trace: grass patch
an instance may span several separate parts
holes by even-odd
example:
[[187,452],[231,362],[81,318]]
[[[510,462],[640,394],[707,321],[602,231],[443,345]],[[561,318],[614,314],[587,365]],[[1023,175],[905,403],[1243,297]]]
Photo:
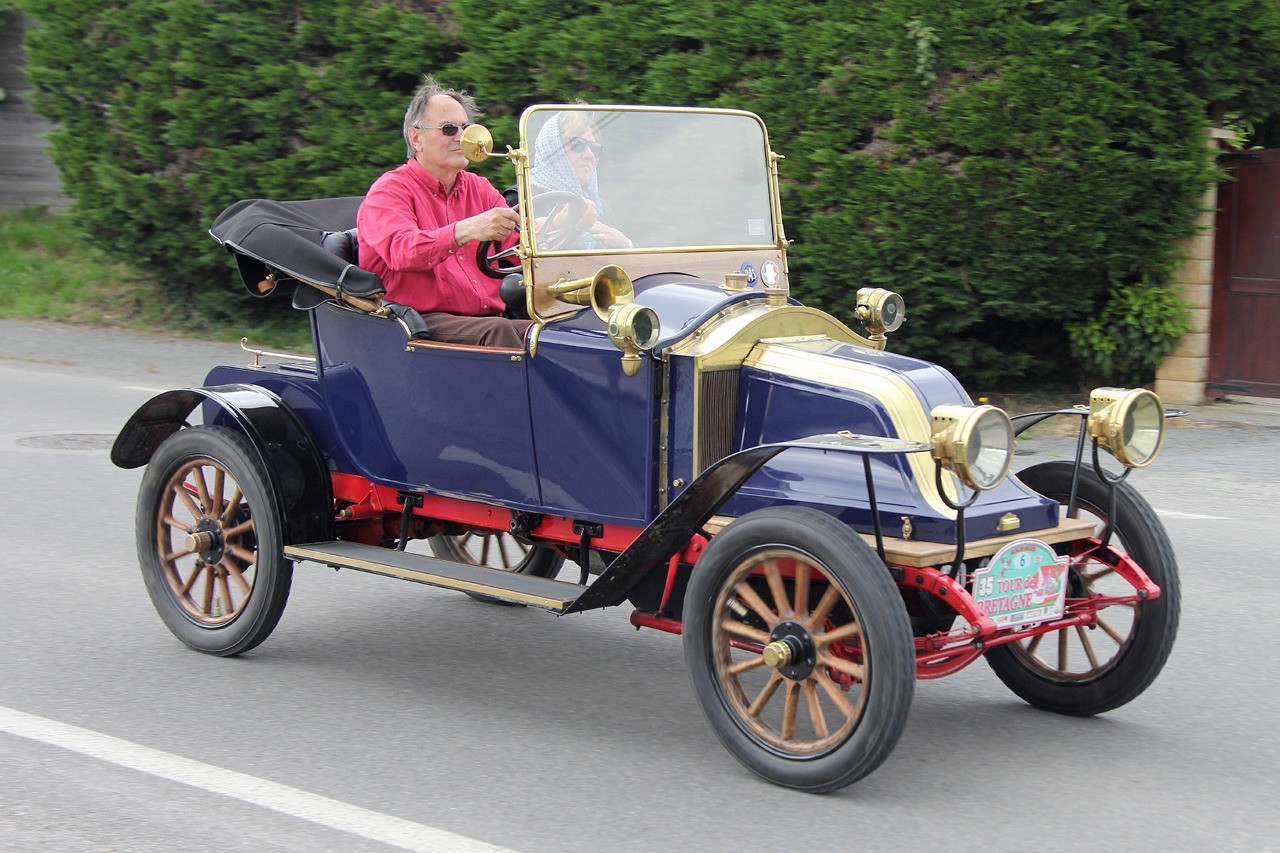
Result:
[[305,314],[284,307],[278,319],[212,320],[166,291],[159,282],[121,263],[111,261],[84,239],[68,215],[49,215],[41,209],[26,209],[11,213],[0,213],[0,318],[52,319],[66,322],[160,332],[221,341],[237,341],[244,335],[261,346],[307,351],[312,348]]

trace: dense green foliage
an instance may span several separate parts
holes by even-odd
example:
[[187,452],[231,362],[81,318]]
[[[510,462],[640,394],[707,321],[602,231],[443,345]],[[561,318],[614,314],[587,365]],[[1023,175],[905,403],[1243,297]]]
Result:
[[1181,337],[1190,330],[1186,307],[1166,289],[1145,281],[1118,288],[1112,292],[1100,315],[1080,322],[1068,324],[1072,352],[1079,362],[1084,378],[1124,385],[1137,385],[1149,380],[1163,358],[1171,352]]
[[[844,314],[857,287],[875,283],[904,293],[910,318],[893,347],[944,361],[971,382],[1010,387],[1071,375],[1068,327],[1083,329],[1098,317],[1128,316],[1111,295],[1161,289],[1168,282],[1175,238],[1188,234],[1203,188],[1215,177],[1201,137],[1212,113],[1228,110],[1260,120],[1280,106],[1280,8],[1275,0],[1227,0],[1205,5],[1164,0],[976,0],[944,5],[905,0],[727,0],[624,2],[601,0],[452,0],[260,0],[20,0],[45,26],[30,36],[31,72],[45,112],[62,124],[53,146],[81,218],[104,247],[162,272],[179,291],[211,305],[230,306],[234,278],[202,232],[224,204],[250,196],[297,197],[361,193],[379,172],[403,159],[398,126],[408,93],[427,70],[478,94],[498,141],[513,140],[519,110],[540,99],[716,105],[750,108],[766,118],[781,164],[793,286],[800,298]],[[1074,336],[1077,360],[1090,372],[1100,368],[1101,337],[1081,332]],[[1146,361],[1134,376],[1151,378]]]
[[22,0],[42,24],[28,36],[29,76],[40,91],[37,107],[62,126],[52,137],[54,156],[85,232],[114,255],[156,272],[170,285],[176,298],[194,301],[215,317],[243,312],[245,301],[229,259],[205,233],[219,211],[236,200],[249,197],[300,198],[361,194],[381,171],[404,160],[399,131],[408,93],[418,84],[426,56],[445,63],[456,55],[459,42],[420,14],[393,5],[344,0],[230,0],[214,3],[192,0]]

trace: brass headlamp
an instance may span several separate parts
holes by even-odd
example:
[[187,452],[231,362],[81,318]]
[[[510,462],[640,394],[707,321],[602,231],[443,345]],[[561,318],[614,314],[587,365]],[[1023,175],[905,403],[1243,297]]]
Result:
[[857,291],[856,298],[855,316],[866,328],[872,341],[880,342],[886,340],[886,334],[897,330],[905,320],[905,302],[898,293],[881,288],[862,288]]
[[1162,445],[1165,426],[1165,417],[1162,403],[1156,394],[1146,389],[1098,388],[1091,392],[1088,434],[1127,468],[1143,467],[1154,461]]
[[1010,419],[1002,409],[987,405],[975,407],[966,405],[951,404],[936,406],[931,412],[933,457],[954,474],[967,486],[976,490],[988,490],[998,485],[1007,475],[1013,460],[1014,434]]
[[637,373],[641,363],[640,352],[653,349],[658,340],[660,328],[658,316],[653,309],[633,302],[615,305],[610,309],[607,323],[608,335],[612,343],[624,353],[621,360],[624,373],[628,376],[633,376]]

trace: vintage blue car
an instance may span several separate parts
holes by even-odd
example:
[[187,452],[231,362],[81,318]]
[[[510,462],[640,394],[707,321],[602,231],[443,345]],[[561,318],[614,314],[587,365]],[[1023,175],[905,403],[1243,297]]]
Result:
[[[983,657],[1012,691],[1037,707],[1075,716],[1101,713],[1134,699],[1155,679],[1171,650],[1179,618],[1179,582],[1169,538],[1151,508],[1123,479],[1159,454],[1167,412],[1149,390],[1096,389],[1087,406],[1014,418],[972,401],[954,377],[938,365],[890,353],[885,340],[905,319],[902,298],[877,287],[849,291],[857,329],[791,298],[776,165],[763,122],[747,111],[554,104],[529,108],[521,119],[519,145],[495,155],[489,131],[474,125],[462,137],[469,159],[505,156],[513,168],[522,225],[518,246],[476,246],[487,271],[502,279],[510,310],[534,321],[522,349],[494,349],[433,342],[419,314],[386,300],[380,279],[355,265],[353,227],[360,198],[238,203],[210,231],[233,255],[252,292],[288,294],[310,316],[315,356],[213,368],[203,387],[169,391],[144,404],[121,431],[111,456],[122,467],[146,466],[137,509],[137,543],[146,587],[163,620],[182,642],[204,652],[231,657],[255,647],[275,629],[288,597],[294,563],[305,562],[392,576],[560,614],[630,604],[633,624],[681,635],[695,692],[718,738],[750,770],[778,784],[813,792],[833,791],[870,773],[888,757],[903,730],[917,678],[939,678]],[[624,240],[604,245],[565,223],[582,218],[583,194],[534,184],[547,122],[580,112],[604,152],[593,180],[597,211]],[[1050,415],[1076,419],[1080,429],[1075,462],[1046,462],[1011,475],[1015,434]]]

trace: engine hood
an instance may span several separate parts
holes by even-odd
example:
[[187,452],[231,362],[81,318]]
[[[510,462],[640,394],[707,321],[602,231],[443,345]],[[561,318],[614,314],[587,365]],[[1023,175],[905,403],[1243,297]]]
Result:
[[[791,440],[812,434],[843,431],[929,442],[931,433],[930,409],[944,403],[972,404],[965,390],[948,371],[931,363],[818,336],[761,340],[745,359],[741,370],[736,445],[740,447]],[[722,511],[733,516],[776,503],[806,504],[824,509],[861,530],[870,531],[871,521],[863,465],[858,455],[796,449],[778,456],[749,481]],[[886,535],[938,542],[956,540],[956,512],[947,506],[938,490],[934,461],[928,452],[893,456],[876,455],[871,460],[881,524]],[[966,537],[970,540],[1052,527],[1058,521],[1058,504],[1034,492],[1011,476],[965,511]],[[952,499],[956,496],[955,478],[944,472],[941,482]]]

